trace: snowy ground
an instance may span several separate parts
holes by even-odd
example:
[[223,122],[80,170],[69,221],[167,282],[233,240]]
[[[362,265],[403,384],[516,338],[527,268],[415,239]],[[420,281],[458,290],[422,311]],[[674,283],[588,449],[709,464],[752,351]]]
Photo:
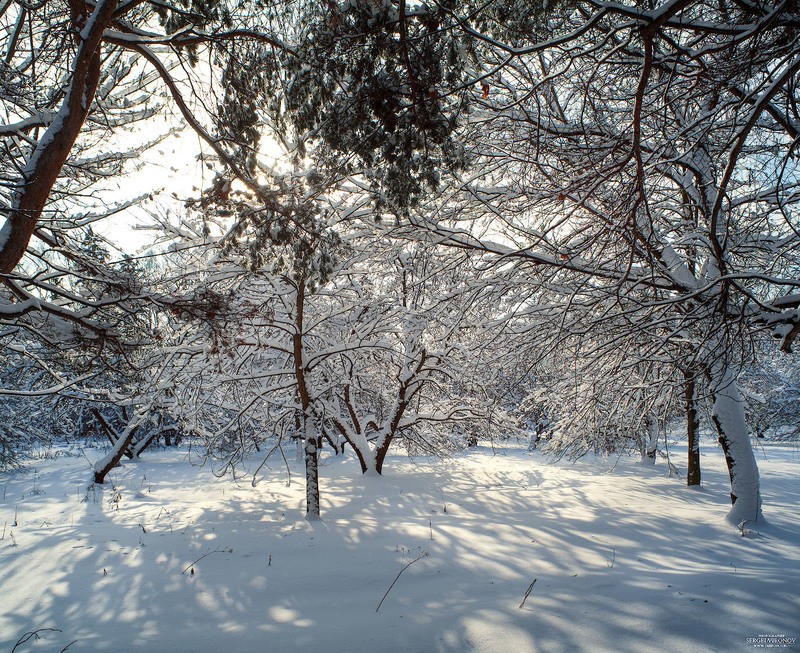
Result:
[[[26,632],[52,627],[18,646],[16,651],[68,651],[239,652],[481,651],[486,653],[544,651],[743,651],[755,648],[747,639],[767,635],[800,637],[800,526],[797,515],[800,452],[790,447],[771,446],[759,454],[766,514],[771,524],[743,536],[725,525],[727,490],[723,459],[709,442],[704,455],[704,489],[690,490],[676,477],[668,478],[663,462],[649,470],[629,460],[549,464],[521,448],[481,448],[444,462],[389,457],[383,478],[361,478],[354,460],[327,460],[322,472],[324,521],[315,524],[303,520],[303,480],[297,474],[289,487],[278,460],[266,480],[253,489],[247,479],[215,478],[208,467],[191,467],[185,451],[156,451],[111,473],[112,486],[87,492],[88,461],[78,457],[36,461],[26,471],[0,475],[0,652],[7,653]],[[401,575],[376,613],[378,604],[403,566],[420,557]],[[536,580],[522,608],[523,595]]]

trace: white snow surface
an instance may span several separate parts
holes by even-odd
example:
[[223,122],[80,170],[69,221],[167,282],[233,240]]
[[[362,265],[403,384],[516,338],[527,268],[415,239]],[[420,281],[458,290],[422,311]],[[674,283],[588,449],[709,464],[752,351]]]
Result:
[[[414,652],[745,651],[755,647],[748,639],[766,635],[800,636],[800,531],[797,514],[800,452],[791,446],[768,446],[758,453],[767,525],[738,532],[725,521],[729,488],[722,454],[707,442],[703,457],[704,488],[688,489],[680,476],[668,476],[664,460],[649,468],[626,458],[552,464],[523,446],[481,447],[444,461],[387,456],[383,477],[361,477],[354,457],[321,459],[322,521],[304,520],[302,468],[293,462],[290,486],[282,461],[270,459],[268,475],[254,488],[247,479],[218,478],[185,450],[147,451],[142,459],[112,471],[106,486],[87,490],[92,470],[85,457],[43,458],[14,473],[0,475],[0,651],[8,653],[25,633],[51,627],[17,646],[17,652],[36,651],[93,651],[203,652],[236,651]],[[420,557],[399,576],[377,613],[376,608],[402,567]],[[525,591],[536,581],[522,607]]]

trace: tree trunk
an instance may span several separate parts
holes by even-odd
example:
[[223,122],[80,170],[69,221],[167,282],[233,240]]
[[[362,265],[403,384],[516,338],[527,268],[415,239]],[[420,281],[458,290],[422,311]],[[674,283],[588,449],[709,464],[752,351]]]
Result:
[[320,519],[320,506],[319,476],[318,459],[318,453],[321,442],[321,438],[317,433],[311,418],[307,416],[305,419],[305,464],[306,486],[306,518],[312,520]]
[[730,477],[732,506],[727,516],[729,522],[739,525],[745,522],[762,522],[760,486],[759,474],[746,423],[743,405],[743,399],[735,379],[726,361],[719,360],[712,363],[709,370],[710,388],[713,401],[712,416],[725,457]]
[[94,465],[94,482],[97,484],[103,484],[106,476],[113,468],[117,466],[127,448],[131,445],[134,437],[135,428],[131,428],[130,425],[118,439],[111,451],[102,459]]
[[688,456],[687,467],[687,486],[701,486],[701,474],[699,440],[699,421],[697,407],[696,382],[694,374],[691,370],[685,372],[685,407],[687,423]]
[[375,470],[378,475],[382,475],[382,467],[390,446],[393,439],[393,434],[387,434],[379,443],[374,452]]
[[[106,419],[99,410],[93,408],[92,412],[104,431],[112,447],[116,447],[119,440],[125,437],[124,433],[120,434]],[[130,459],[135,458],[135,444],[134,439],[138,426],[130,432],[129,443],[123,450],[123,454]],[[126,413],[125,418],[130,420]]]
[[304,316],[305,282],[301,279],[296,285],[296,304],[295,331],[293,335],[293,355],[295,380],[302,411],[300,418],[302,422],[305,441],[304,448],[306,480],[306,507],[307,519],[320,519],[320,499],[318,454],[322,439],[319,430],[314,422],[310,395],[306,381],[305,373],[304,340]]
[[[340,420],[334,420],[334,424],[338,430],[345,442],[349,443],[352,449],[356,454],[361,470],[362,474],[373,473],[376,471],[374,466],[375,462],[374,452],[370,446],[366,436],[362,431],[354,429],[349,430]],[[353,422],[360,430],[360,424],[356,418]],[[342,453],[344,450],[344,445],[342,445]]]
[[296,460],[298,463],[304,460],[304,437],[302,433],[303,424],[301,418],[302,414],[300,410],[294,410],[294,420],[295,430],[293,438],[296,446]]
[[642,449],[642,462],[651,465],[655,464],[659,432],[658,421],[654,415],[648,415],[646,419],[646,425],[647,433],[646,440]]
[[76,34],[80,32],[79,42],[69,77],[69,86],[57,116],[42,137],[23,170],[15,191],[5,225],[0,230],[0,274],[10,274],[23,256],[55,183],[83,126],[94,98],[101,70],[101,53],[102,37],[117,7],[117,0],[102,0],[95,5],[94,10],[84,29],[82,24],[74,25]]
[[145,438],[134,443],[132,447],[132,450],[134,458],[138,459],[145,450],[157,439],[160,434],[158,431],[154,431],[152,434]]
[[356,446],[351,443],[352,448],[355,452],[360,465],[361,470],[362,474],[366,474],[369,468],[368,460],[371,455],[371,451],[366,452],[366,455],[362,452],[360,447]]
[[346,440],[341,438],[338,434],[332,436],[329,430],[322,428],[322,438],[329,443],[336,456],[340,455],[344,453]]

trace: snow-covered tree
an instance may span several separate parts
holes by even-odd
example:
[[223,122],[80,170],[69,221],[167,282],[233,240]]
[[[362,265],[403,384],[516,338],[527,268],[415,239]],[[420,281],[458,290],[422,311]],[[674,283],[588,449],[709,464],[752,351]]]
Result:
[[[792,334],[796,307],[785,308],[786,294],[796,286],[796,85],[800,62],[792,12],[783,4],[708,3],[688,1],[654,4],[570,3],[553,12],[537,12],[506,3],[424,5],[352,3],[329,8],[323,35],[344,52],[362,34],[368,58],[355,56],[354,63],[325,65],[316,56],[299,67],[296,89],[308,80],[315,91],[327,79],[326,109],[315,108],[312,91],[286,114],[306,132],[358,163],[382,199],[404,194],[418,206],[426,199],[407,181],[435,186],[452,174],[452,191],[435,197],[411,221],[449,246],[474,249],[518,267],[519,272],[561,287],[562,303],[595,316],[592,330],[597,341],[619,339],[619,329],[650,334],[652,346],[685,372],[687,390],[701,378],[713,405],[712,417],[729,464],[733,522],[761,519],[759,480],[736,378],[749,350],[747,342],[755,320],[780,319]],[[355,115],[379,141],[348,142],[346,118]],[[459,143],[459,165],[440,165],[442,143]],[[427,43],[456,55],[432,62],[419,54]],[[551,324],[560,311],[550,311],[541,324]],[[407,204],[397,201],[401,215],[412,215]],[[397,156],[385,148],[406,143]],[[398,173],[397,178],[371,172],[382,169]],[[446,133],[428,129],[429,125],[447,125]],[[434,179],[426,172],[433,167],[442,174]]]
[[476,433],[489,428],[490,413],[483,387],[493,372],[479,365],[482,347],[490,338],[490,330],[474,318],[486,315],[486,306],[478,301],[484,286],[470,277],[468,256],[437,253],[434,247],[411,246],[372,224],[340,222],[335,225],[335,251],[324,257],[331,269],[312,278],[310,259],[293,260],[287,271],[287,258],[304,251],[303,256],[319,257],[313,248],[305,250],[290,240],[286,250],[278,248],[260,271],[248,272],[221,260],[218,287],[227,297],[225,309],[217,315],[212,345],[201,351],[185,342],[175,364],[182,368],[172,383],[187,389],[183,420],[194,411],[190,426],[206,438],[210,450],[231,464],[264,446],[271,450],[290,438],[303,443],[309,516],[319,515],[319,488],[318,453],[326,441],[336,453],[350,445],[364,473],[381,474],[387,451],[394,441],[402,441],[412,453],[438,453],[454,448],[454,426],[467,426]]

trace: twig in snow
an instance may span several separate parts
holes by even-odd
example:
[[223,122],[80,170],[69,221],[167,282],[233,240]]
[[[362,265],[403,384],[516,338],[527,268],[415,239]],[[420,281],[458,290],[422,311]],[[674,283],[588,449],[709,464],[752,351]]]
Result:
[[169,526],[171,534],[173,530],[172,516],[169,510],[162,506],[155,520],[157,524],[162,514],[166,514],[169,518]]
[[525,593],[522,601],[519,606],[520,609],[524,606],[525,602],[531,593],[534,586],[538,579],[534,579],[527,589]]
[[194,565],[209,555],[216,553],[231,553],[232,550],[229,546],[228,548],[222,549],[218,548],[212,551],[206,553],[186,567],[181,573],[183,575],[188,571],[193,568]]
[[47,628],[41,628],[34,631],[27,632],[20,637],[12,649],[11,653],[15,653],[18,647],[33,638],[36,640],[40,639],[39,633],[46,632],[63,632],[59,629]]
[[607,565],[610,568],[614,566],[615,560],[615,548],[612,548],[612,556],[609,564],[608,562]]
[[413,564],[423,558],[429,556],[429,553],[426,551],[422,551],[418,557],[411,561],[402,568],[394,580],[389,587],[381,600],[376,608],[376,613],[378,612],[382,604],[387,597],[393,587],[404,571]]

